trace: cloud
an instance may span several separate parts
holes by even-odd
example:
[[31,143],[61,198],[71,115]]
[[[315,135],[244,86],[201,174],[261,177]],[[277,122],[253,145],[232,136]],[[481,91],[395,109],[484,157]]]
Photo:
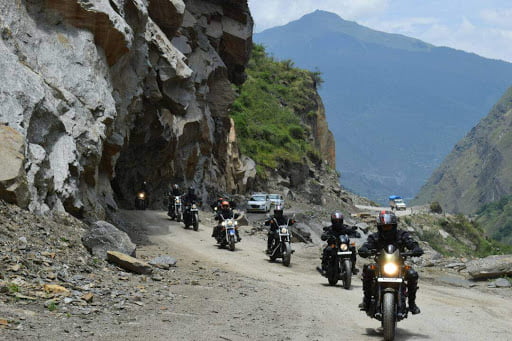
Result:
[[512,9],[485,9],[480,12],[480,16],[485,23],[489,25],[505,29],[512,29]]
[[364,17],[373,16],[382,13],[388,8],[390,0],[249,0],[249,4],[255,23],[255,31],[259,32],[270,27],[282,25],[294,20],[298,19],[304,15],[318,9],[332,12],[337,14],[343,18],[349,20],[357,20]]

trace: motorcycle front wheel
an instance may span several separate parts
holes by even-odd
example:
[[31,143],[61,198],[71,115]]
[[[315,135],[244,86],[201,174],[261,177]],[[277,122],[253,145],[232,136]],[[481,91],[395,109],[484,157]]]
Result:
[[343,265],[345,269],[344,274],[343,283],[343,287],[348,290],[351,286],[352,268],[352,264],[351,260],[347,259],[345,259]]
[[194,231],[198,231],[198,223],[197,216],[193,223],[193,227]]
[[395,335],[396,323],[396,315],[395,294],[392,292],[385,292],[383,298],[382,310],[383,316],[382,322],[384,338],[385,341],[390,341],[394,340]]
[[179,212],[176,217],[176,221],[179,222],[181,222],[181,215]]
[[339,279],[339,273],[337,261],[332,261],[332,259],[328,266],[327,276],[329,284],[329,285],[334,286],[336,285]]
[[230,235],[229,238],[229,247],[230,251],[234,251],[235,249],[235,240],[233,235]]
[[271,261],[275,261],[277,259],[278,255],[276,249],[276,241],[274,238],[271,244],[270,251],[271,252],[269,256]]
[[291,261],[291,246],[289,242],[285,242],[282,246],[283,249],[282,250],[283,255],[282,256],[282,264],[285,266],[289,266]]

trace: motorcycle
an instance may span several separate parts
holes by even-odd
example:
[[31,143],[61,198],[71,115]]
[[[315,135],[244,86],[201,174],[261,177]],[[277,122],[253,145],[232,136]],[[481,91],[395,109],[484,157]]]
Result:
[[291,255],[294,251],[291,247],[291,237],[290,226],[294,223],[294,219],[288,219],[287,224],[279,225],[277,230],[274,233],[273,239],[271,243],[269,256],[272,261],[274,261],[278,258],[282,258],[282,264],[285,266],[289,266],[291,261]]
[[235,251],[235,244],[237,241],[237,234],[236,230],[238,229],[238,221],[235,219],[239,216],[236,214],[231,218],[226,218],[222,217],[223,219],[217,228],[217,232],[215,237],[218,243],[222,247],[229,246],[230,251]]
[[350,289],[351,285],[352,269],[352,264],[353,250],[350,250],[351,247],[355,247],[355,243],[351,242],[347,234],[342,234],[337,238],[331,237],[328,241],[328,248],[329,255],[327,269],[325,276],[328,279],[329,285],[333,286],[337,284],[338,280],[342,279],[343,287],[346,289]]
[[176,219],[177,223],[181,221],[182,210],[182,206],[181,197],[179,196],[174,196],[174,198],[168,200],[170,200],[170,201],[168,209],[168,215],[171,219]]
[[187,228],[191,225],[196,232],[198,230],[199,220],[199,210],[197,205],[194,201],[190,203],[186,203],[184,207],[183,214],[183,221],[185,225],[185,228]]
[[140,191],[136,194],[135,203],[135,208],[138,210],[145,210],[147,207],[147,195],[145,191]]
[[374,279],[372,285],[372,294],[369,306],[367,310],[367,315],[381,321],[385,340],[387,341],[394,340],[397,321],[407,318],[408,310],[406,306],[407,288],[405,280],[406,273],[410,267],[404,263],[408,256],[416,256],[411,252],[400,252],[395,245],[390,244],[379,252],[372,252],[375,257],[376,264],[370,264],[369,268],[374,274]]

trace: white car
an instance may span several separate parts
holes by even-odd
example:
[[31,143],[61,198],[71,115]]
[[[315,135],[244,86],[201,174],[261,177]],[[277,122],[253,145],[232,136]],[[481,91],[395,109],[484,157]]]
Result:
[[268,194],[264,193],[253,193],[247,203],[247,211],[249,211],[269,212],[271,207],[271,202]]
[[284,199],[282,195],[278,194],[269,194],[270,202],[271,200],[271,205],[275,207],[276,206],[281,205],[279,206],[284,206]]

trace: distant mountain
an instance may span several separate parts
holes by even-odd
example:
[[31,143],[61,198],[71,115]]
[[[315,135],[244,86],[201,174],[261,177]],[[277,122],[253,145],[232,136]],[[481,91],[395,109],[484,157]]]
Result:
[[381,202],[390,194],[399,194],[407,198],[412,198],[457,141],[483,117],[510,84],[512,77],[512,64],[483,58],[476,55],[448,48],[432,46],[419,40],[399,35],[379,32],[342,19],[333,13],[316,11],[284,26],[269,29],[254,36],[255,41],[264,45],[269,52],[279,59],[291,59],[301,68],[321,71],[325,82],[320,90],[326,109],[328,123],[335,136],[338,168],[341,172],[341,181],[344,186],[362,195]]
[[[474,213],[486,204],[502,200],[500,204],[487,206],[488,211],[484,208],[479,213],[485,216],[496,218],[497,207],[509,207],[508,211],[512,211],[512,206],[503,198],[512,193],[512,88],[509,88],[498,103],[494,106],[490,113],[458,143],[421,190],[414,202],[423,203],[434,201],[439,201],[444,211],[465,213],[467,214]],[[510,235],[508,241],[512,243],[512,227],[508,227]],[[494,234],[498,229],[498,225],[495,229],[490,229]]]

